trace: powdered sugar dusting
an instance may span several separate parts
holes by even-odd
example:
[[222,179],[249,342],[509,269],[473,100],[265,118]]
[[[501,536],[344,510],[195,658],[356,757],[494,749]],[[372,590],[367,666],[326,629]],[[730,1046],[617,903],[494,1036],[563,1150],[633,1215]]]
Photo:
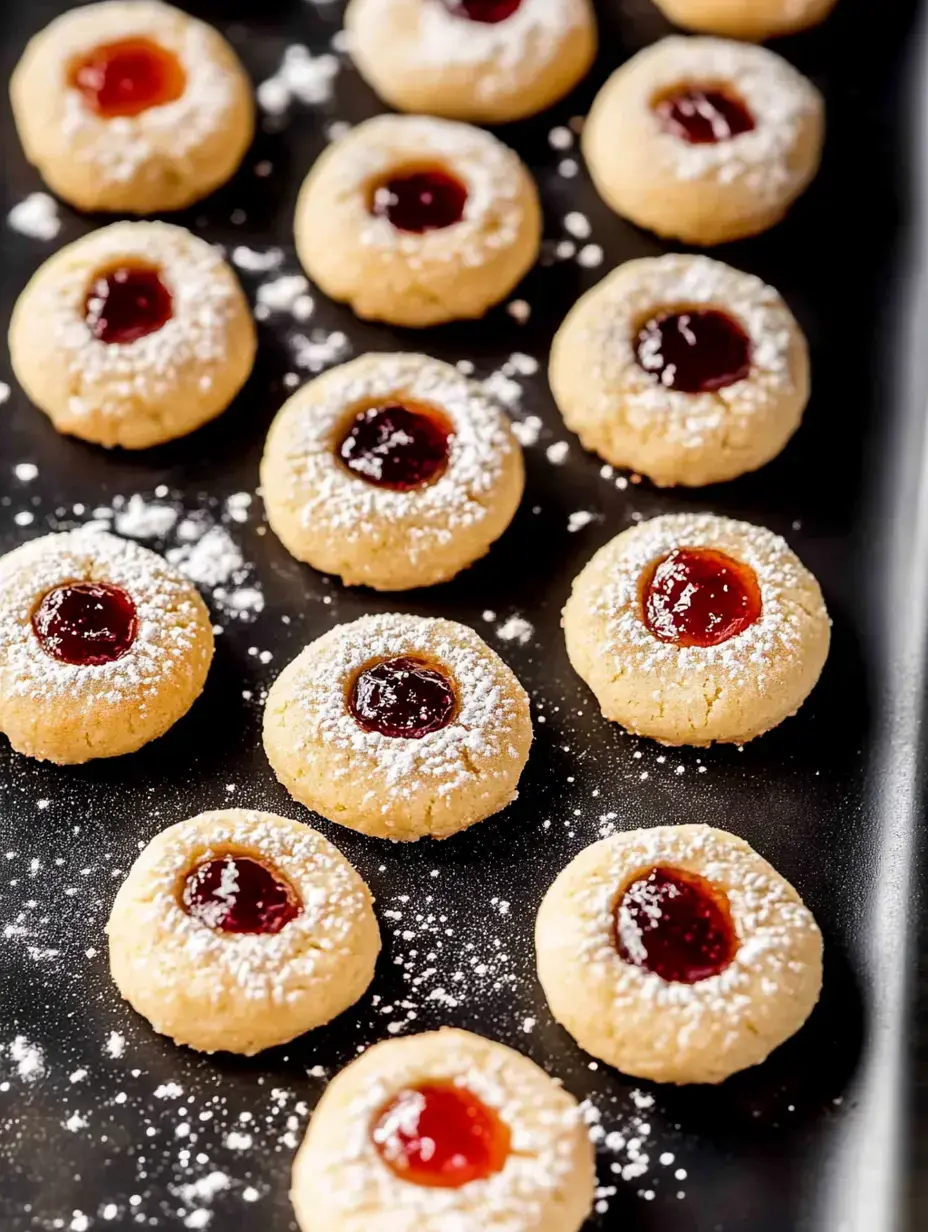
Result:
[[28,237],[50,242],[58,235],[61,225],[55,200],[44,192],[34,192],[13,206],[9,212],[7,222],[10,229]]

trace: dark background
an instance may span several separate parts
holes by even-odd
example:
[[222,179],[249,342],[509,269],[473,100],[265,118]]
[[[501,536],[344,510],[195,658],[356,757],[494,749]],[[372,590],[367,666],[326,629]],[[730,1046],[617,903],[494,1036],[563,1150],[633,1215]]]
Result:
[[[669,1232],[877,1232],[928,1228],[928,1040],[908,997],[919,933],[915,897],[924,765],[921,725],[925,616],[924,383],[918,166],[922,44],[914,4],[843,0],[824,28],[775,46],[825,91],[829,127],[824,169],[806,197],[774,232],[715,253],[779,287],[810,337],[815,389],[804,425],[782,456],[759,473],[719,488],[661,494],[645,483],[619,491],[572,439],[567,466],[549,465],[543,446],[566,437],[541,373],[527,381],[523,412],[541,415],[547,430],[528,454],[528,493],[513,526],[487,559],[448,586],[395,598],[343,588],[294,562],[261,524],[260,502],[239,536],[268,598],[258,622],[225,629],[204,697],[170,734],[136,755],[75,770],[33,764],[0,747],[0,1227],[180,1227],[197,1206],[181,1188],[219,1169],[232,1179],[212,1205],[212,1229],[289,1229],[288,1162],[323,1081],[306,1072],[317,1065],[332,1073],[412,1011],[404,1030],[460,1024],[521,1048],[599,1109],[604,1130],[641,1135],[650,1162],[642,1178],[615,1176],[609,1165],[628,1163],[628,1146],[602,1149],[606,1210],[590,1227]],[[516,805],[449,842],[396,848],[320,822],[372,885],[381,909],[385,949],[371,992],[332,1026],[253,1060],[199,1056],[156,1036],[117,999],[108,979],[103,928],[117,883],[143,842],[165,825],[223,803],[262,807],[313,820],[277,786],[260,747],[260,692],[306,642],[336,622],[391,608],[454,617],[476,626],[512,664],[544,717]],[[825,996],[806,1029],[766,1064],[715,1089],[648,1089],[588,1060],[550,1019],[534,979],[531,929],[540,894],[566,862],[597,835],[605,812],[621,827],[704,820],[742,834],[796,884],[821,922],[827,945]],[[664,750],[607,725],[567,663],[558,618],[572,578],[597,547],[641,514],[707,508],[763,523],[784,534],[821,580],[834,621],[833,650],[820,685],[797,717],[744,749]],[[292,321],[262,326],[259,364],[242,397],[218,422],[173,445],[134,456],[107,453],[58,436],[16,387],[4,358],[0,370],[14,392],[0,412],[0,547],[70,522],[74,501],[92,506],[164,483],[192,510],[254,486],[265,431],[281,402]],[[525,327],[499,309],[485,321],[415,334],[365,324],[319,297],[311,327],[345,330],[353,353],[402,347],[473,362],[485,377],[518,349],[544,360],[552,334],[576,296],[622,260],[664,249],[602,206],[585,176],[561,178],[548,130],[584,113],[612,68],[669,29],[647,0],[601,0],[602,51],[594,71],[573,96],[538,119],[501,130],[538,175],[551,240],[569,208],[587,213],[607,261],[596,271],[566,261],[536,269],[521,292],[534,308]],[[330,105],[294,108],[281,131],[261,134],[235,181],[179,220],[217,243],[290,246],[293,200],[333,118],[357,122],[382,108],[346,63]],[[326,49],[343,7],[296,0],[188,0],[185,7],[227,32],[257,81],[271,74],[291,41]],[[48,245],[0,228],[1,326],[29,275],[52,250],[102,222],[62,208],[63,233]],[[6,78],[28,37],[67,5],[51,0],[11,0],[0,9],[0,54]],[[3,211],[41,184],[24,162],[6,105],[0,111]],[[537,631],[529,645],[497,643],[481,612],[526,615]],[[44,1048],[45,1074],[25,1083],[3,1049],[18,1034]],[[426,997],[475,956],[493,955],[488,976],[469,974],[456,1007]],[[12,477],[15,462],[36,461],[41,475],[28,489]],[[568,514],[582,508],[599,516],[579,534],[567,534]],[[248,1151],[223,1144],[231,1128],[253,1134]],[[122,1058],[105,1052],[111,1031],[127,1039]],[[13,512],[35,507],[34,526],[15,526]],[[154,1096],[167,1081],[184,1087],[179,1100]],[[639,1111],[632,1090],[653,1095],[653,1106]],[[251,170],[263,158],[275,167],[267,180]],[[76,1112],[88,1124],[76,1131],[63,1124]],[[249,648],[274,652],[266,666]],[[411,985],[431,965],[440,975]]]

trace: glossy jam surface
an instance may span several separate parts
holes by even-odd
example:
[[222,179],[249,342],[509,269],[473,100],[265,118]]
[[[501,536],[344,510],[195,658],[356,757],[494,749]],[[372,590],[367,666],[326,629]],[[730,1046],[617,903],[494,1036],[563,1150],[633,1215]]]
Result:
[[376,216],[385,218],[398,230],[419,234],[448,227],[461,221],[468,197],[467,188],[456,177],[439,168],[412,171],[392,177],[378,186],[374,193],[371,209]]
[[85,320],[95,338],[107,344],[129,344],[160,329],[171,319],[173,312],[172,296],[161,280],[157,270],[144,266],[124,266],[96,277],[85,304]]
[[408,491],[434,481],[445,471],[449,459],[450,427],[440,413],[410,404],[389,403],[360,411],[338,445],[338,455],[343,464],[354,474],[375,485],[398,491]]
[[715,144],[753,130],[755,126],[754,118],[747,106],[735,96],[717,88],[701,88],[695,85],[682,88],[654,103],[654,110],[664,130],[674,136],[691,144]]
[[362,728],[390,737],[418,739],[447,726],[454,716],[457,700],[453,682],[436,666],[412,657],[400,657],[382,661],[364,670],[356,679],[349,693],[348,704],[351,714]]
[[691,984],[719,974],[727,968],[737,952],[738,944],[726,895],[698,874],[659,865],[636,880],[626,889],[616,909],[616,945],[622,959],[656,974],[666,981]]
[[424,1084],[402,1091],[379,1115],[372,1129],[373,1141],[384,1162],[399,1178],[422,1186],[436,1188],[457,1188],[473,1181],[484,1180],[503,1169],[510,1152],[510,1132],[498,1115],[467,1089],[453,1084]]
[[194,868],[187,876],[182,895],[183,906],[187,913],[214,929],[229,933],[274,934],[279,932],[302,911],[301,904],[294,888],[282,877],[260,861],[248,856],[230,854],[208,860]]
[[714,308],[658,313],[641,327],[635,343],[635,352],[639,366],[656,377],[666,388],[687,393],[713,392],[744,379],[751,373],[752,351],[750,338],[736,321],[726,314]]
[[681,547],[673,551],[652,567],[643,587],[642,600],[645,623],[652,634],[661,641],[683,647],[715,647],[742,633],[758,620],[762,611],[760,588],[753,569],[716,549]]
[[444,0],[445,6],[454,14],[475,22],[487,24],[495,24],[506,20],[517,12],[521,5],[523,0]]
[[136,116],[150,108],[167,104],[180,98],[186,87],[186,74],[177,56],[148,38],[131,38],[101,45],[71,65],[70,84],[81,93],[85,102],[92,110],[105,119]]
[[135,603],[127,592],[112,584],[76,581],[52,589],[42,599],[32,618],[34,632],[43,650],[52,657],[62,662],[78,666],[100,666],[122,658],[132,647],[138,632],[138,619]]

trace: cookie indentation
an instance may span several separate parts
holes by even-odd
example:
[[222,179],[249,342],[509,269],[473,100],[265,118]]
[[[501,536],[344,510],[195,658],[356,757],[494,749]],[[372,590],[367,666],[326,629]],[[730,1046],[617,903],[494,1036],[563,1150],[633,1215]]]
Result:
[[453,14],[474,22],[485,24],[497,24],[506,20],[515,14],[522,5],[522,0],[444,0],[445,7]]
[[398,230],[418,234],[444,229],[460,222],[463,217],[468,198],[468,190],[461,180],[443,169],[437,167],[396,173],[375,188],[370,211],[376,216],[385,218]]
[[357,413],[338,445],[338,457],[352,473],[369,483],[396,491],[409,491],[435,481],[445,472],[448,464],[451,429],[445,418],[431,408],[391,401],[379,406],[369,407]]
[[131,596],[121,588],[110,584],[77,581],[55,587],[44,595],[32,617],[32,624],[35,635],[46,654],[62,662],[78,666],[99,666],[119,659],[129,652],[137,636],[138,622],[136,606]]
[[676,137],[693,145],[716,144],[754,130],[756,126],[754,117],[746,103],[729,90],[718,87],[701,86],[693,84],[681,87],[657,100],[653,108],[664,130]]
[[291,883],[259,859],[243,855],[227,854],[203,861],[187,874],[182,891],[182,907],[188,914],[215,930],[228,933],[277,934],[303,911],[298,894]]
[[70,85],[81,94],[86,105],[95,113],[105,119],[137,116],[151,108],[174,102],[182,96],[186,87],[186,73],[177,56],[149,38],[127,38],[98,46],[71,66],[69,77]]
[[709,647],[719,645],[744,632],[760,618],[762,610],[761,594],[756,575],[750,567],[717,549],[681,547],[673,550],[645,572],[642,601],[644,621],[650,632],[661,641],[683,647]]
[[714,392],[745,379],[751,374],[752,341],[742,327],[727,313],[709,308],[659,312],[642,325],[635,342],[635,356],[640,367],[654,376],[666,388],[686,393]]
[[388,737],[418,739],[447,726],[453,719],[457,706],[456,691],[450,678],[436,665],[421,659],[403,656],[382,661],[362,671],[352,685],[348,699],[349,711],[364,730],[377,732]]
[[85,305],[85,320],[95,338],[107,344],[129,344],[161,329],[173,316],[173,299],[156,268],[142,265],[123,265],[98,275],[94,280]]
[[621,959],[657,975],[669,982],[692,984],[722,973],[734,958],[738,944],[726,896],[701,875],[671,867],[658,866],[636,879],[626,888],[616,908],[616,945]]
[[404,1090],[382,1110],[372,1130],[372,1138],[381,1157],[391,1170],[402,1179],[424,1187],[437,1188],[457,1188],[474,1181],[485,1180],[503,1169],[510,1153],[510,1131],[496,1112],[465,1087],[449,1083],[428,1083]]

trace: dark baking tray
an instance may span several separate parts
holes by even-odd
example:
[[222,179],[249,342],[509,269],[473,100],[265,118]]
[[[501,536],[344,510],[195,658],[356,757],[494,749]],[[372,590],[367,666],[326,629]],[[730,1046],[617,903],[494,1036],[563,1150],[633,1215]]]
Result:
[[[803,427],[781,457],[757,475],[701,492],[656,492],[646,482],[619,490],[573,442],[566,465],[550,466],[542,447],[565,437],[541,372],[527,381],[523,412],[542,416],[546,432],[528,454],[528,493],[514,525],[488,558],[449,586],[394,598],[345,589],[293,562],[255,516],[236,531],[267,595],[261,618],[224,631],[204,698],[170,734],[135,756],[72,770],[31,763],[0,748],[0,1225],[4,1229],[176,1227],[277,1231],[292,1227],[287,1191],[290,1154],[324,1082],[309,1070],[335,1071],[412,1011],[404,1031],[457,1023],[521,1048],[600,1109],[602,1127],[643,1143],[602,1146],[606,1209],[590,1226],[668,1232],[881,1232],[928,1227],[928,1046],[913,995],[918,926],[918,834],[923,808],[928,499],[925,426],[926,234],[918,208],[926,74],[916,5],[845,0],[824,28],[777,47],[825,90],[830,120],[825,165],[816,183],[784,225],[718,255],[775,283],[811,339],[815,392]],[[447,843],[393,847],[320,823],[369,879],[384,913],[385,954],[369,996],[330,1027],[254,1060],[198,1056],[156,1036],[116,998],[108,977],[103,927],[121,871],[159,828],[203,809],[234,802],[309,818],[276,784],[260,747],[260,692],[302,645],[335,622],[390,608],[457,617],[485,632],[523,679],[542,717],[519,800],[502,815]],[[620,827],[690,821],[717,823],[743,835],[797,885],[819,918],[828,942],[824,998],[807,1027],[764,1066],[714,1089],[652,1089],[590,1063],[549,1017],[533,976],[532,921],[542,891],[572,855],[597,836],[605,813]],[[572,578],[596,548],[637,516],[703,507],[754,520],[782,531],[821,580],[835,623],[832,654],[821,683],[798,717],[744,749],[663,751],[604,722],[565,659],[558,616]],[[169,486],[193,509],[254,486],[265,430],[286,393],[287,329],[262,325],[258,369],[235,406],[215,424],[172,446],[136,455],[108,454],[56,435],[0,366],[14,393],[0,412],[0,546],[3,550],[115,495]],[[601,2],[602,54],[588,81],[550,114],[502,132],[538,174],[552,240],[568,208],[585,211],[607,259],[599,271],[557,261],[531,275],[524,293],[535,311],[523,327],[499,309],[484,322],[413,335],[366,324],[319,298],[312,326],[345,330],[353,352],[406,347],[473,362],[485,376],[517,349],[544,360],[552,333],[577,295],[623,259],[662,251],[656,240],[615,218],[597,199],[585,175],[560,177],[548,130],[583,113],[611,68],[668,29],[646,0]],[[358,121],[381,108],[349,67],[343,68],[332,105],[294,109],[280,132],[264,132],[235,182],[181,220],[215,242],[289,246],[294,195],[333,118]],[[271,73],[291,41],[323,49],[340,22],[341,5],[291,0],[191,0],[186,6],[227,31],[258,81]],[[97,224],[64,208],[60,240],[46,245],[0,227],[2,323],[30,273],[57,246]],[[29,36],[65,7],[59,0],[7,0],[0,8],[0,53],[5,78]],[[2,107],[3,212],[40,184],[23,160],[6,106]],[[537,630],[530,644],[496,642],[482,611],[527,615]],[[7,1046],[19,1034],[43,1047],[46,1072],[30,1083],[19,1078]],[[209,1201],[182,1188],[218,1170],[230,1179]],[[467,972],[454,1005],[427,997],[458,969]],[[12,477],[14,463],[37,462],[40,478],[26,488]],[[582,508],[598,518],[570,535],[568,514]],[[249,1150],[226,1145],[231,1128],[253,1135]],[[126,1037],[121,1058],[106,1052],[112,1031]],[[154,1096],[169,1081],[184,1087],[180,1100]],[[614,1170],[647,1153],[641,1176]],[[275,164],[267,180],[250,171],[263,158]],[[13,522],[21,509],[34,510],[33,526]],[[433,964],[440,975],[411,983]]]

